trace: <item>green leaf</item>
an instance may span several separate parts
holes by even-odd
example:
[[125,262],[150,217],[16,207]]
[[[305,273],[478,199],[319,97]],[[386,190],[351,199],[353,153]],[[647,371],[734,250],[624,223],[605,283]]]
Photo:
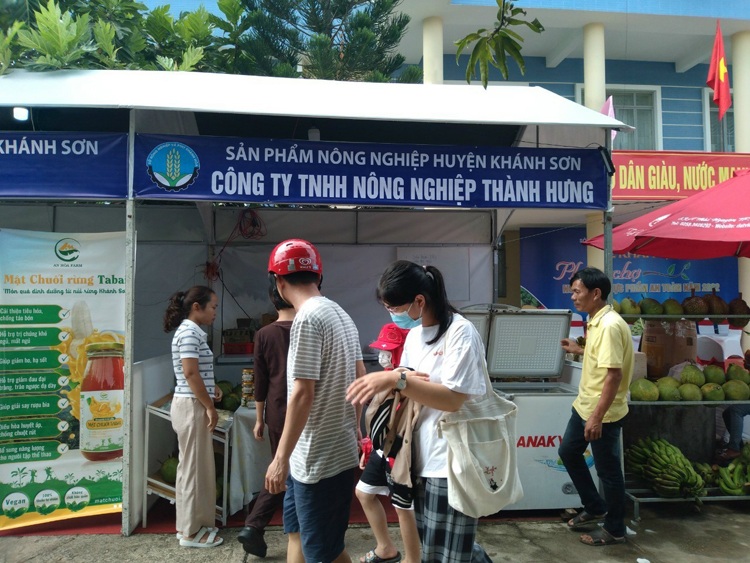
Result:
[[504,79],[508,81],[508,74],[507,59],[501,36],[496,36],[493,45],[495,54],[497,61],[495,65],[500,71]]
[[683,270],[684,271],[689,269],[691,264],[690,262],[689,262],[684,265]]
[[675,271],[677,265],[673,264],[669,266],[667,272],[668,275],[673,275]]
[[521,42],[525,42],[522,36],[515,32],[507,28],[502,30],[498,33],[503,34],[505,34],[516,39],[517,40]]
[[479,39],[474,47],[467,66],[466,77],[467,82],[470,83],[471,82],[471,78],[476,76],[475,69],[477,62],[482,51],[487,42],[488,38],[487,37],[483,37]]
[[689,281],[689,276],[688,278],[687,274],[683,273],[681,276],[682,279],[688,281]]
[[244,12],[244,7],[239,0],[218,0],[217,5],[219,9],[226,17],[228,21],[235,26],[236,26]]
[[483,87],[486,89],[488,85],[489,75],[488,61],[490,54],[489,45],[485,42],[479,58],[480,70],[481,79]]
[[193,71],[203,58],[204,54],[203,48],[190,46],[183,54],[183,59],[177,70],[184,71]]
[[515,60],[522,74],[525,74],[525,62],[520,52],[516,47],[512,39],[505,37],[502,40],[505,51]]
[[117,50],[114,43],[115,33],[114,27],[109,23],[98,19],[93,28],[95,42],[97,45],[110,59],[115,60],[115,54]]

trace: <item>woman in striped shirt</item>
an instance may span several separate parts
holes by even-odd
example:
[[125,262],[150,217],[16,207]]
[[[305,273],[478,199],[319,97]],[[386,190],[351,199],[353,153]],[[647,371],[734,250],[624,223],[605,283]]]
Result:
[[215,475],[212,433],[218,421],[218,416],[213,402],[221,399],[221,390],[215,383],[213,371],[213,355],[207,343],[207,335],[199,325],[211,325],[215,319],[218,303],[217,295],[209,288],[204,286],[194,286],[186,292],[177,292],[171,297],[164,319],[164,332],[176,330],[172,343],[172,354],[176,385],[171,407],[172,425],[178,437],[180,462],[178,466],[175,488],[177,537],[183,547],[216,547],[224,541],[217,537],[218,528],[213,527],[215,519]]

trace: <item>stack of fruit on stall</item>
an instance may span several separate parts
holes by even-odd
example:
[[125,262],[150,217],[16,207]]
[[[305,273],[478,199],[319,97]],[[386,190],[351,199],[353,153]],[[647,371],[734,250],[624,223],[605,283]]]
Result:
[[687,364],[681,371],[679,380],[669,376],[658,379],[655,383],[646,379],[639,379],[633,382],[630,387],[631,401],[723,401],[746,400],[750,399],[750,372],[738,364],[731,363],[725,373],[722,367],[717,365],[708,365],[703,370],[695,364]]
[[740,456],[726,467],[721,467],[702,462],[690,462],[679,449],[662,438],[656,439],[646,438],[640,440],[625,450],[625,461],[626,469],[634,474],[644,478],[658,495],[665,498],[693,498],[697,500],[708,495],[708,489],[720,496],[750,496],[750,443],[744,444]]
[[706,495],[704,479],[698,474],[691,463],[682,453],[679,449],[662,438],[657,439],[645,438],[628,448],[625,453],[626,468],[633,473],[646,479],[659,496],[669,498],[698,498]]
[[[613,300],[613,308],[630,322],[641,315],[647,315],[677,317],[684,315],[697,316],[704,316],[716,323],[721,323],[727,319],[730,326],[736,328],[744,328],[750,321],[750,307],[743,299],[741,293],[727,304],[713,289],[712,293],[701,296],[695,295],[695,290],[681,302],[671,298],[666,300],[662,303],[653,298],[643,296],[639,301],[630,297],[624,297],[621,301]],[[741,317],[731,318],[732,315]]]

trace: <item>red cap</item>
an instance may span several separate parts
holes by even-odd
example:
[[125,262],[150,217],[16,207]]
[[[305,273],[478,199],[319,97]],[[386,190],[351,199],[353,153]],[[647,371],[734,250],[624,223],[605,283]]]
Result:
[[322,262],[319,253],[313,244],[307,241],[300,239],[291,239],[279,243],[274,249],[269,257],[268,270],[282,276],[302,271],[311,271],[322,275]]
[[403,346],[407,333],[408,335],[409,330],[399,328],[395,323],[388,323],[382,327],[377,340],[371,343],[370,347],[382,350],[391,350]]

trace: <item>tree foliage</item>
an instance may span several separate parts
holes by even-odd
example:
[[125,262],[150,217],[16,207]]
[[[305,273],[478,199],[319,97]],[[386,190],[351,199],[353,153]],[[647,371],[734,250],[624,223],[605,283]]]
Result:
[[469,58],[466,71],[466,81],[471,84],[471,79],[476,77],[476,68],[479,64],[481,81],[485,89],[488,85],[490,64],[500,70],[504,79],[508,80],[508,55],[516,62],[522,74],[525,74],[525,62],[521,53],[523,38],[520,34],[510,29],[511,26],[526,26],[538,35],[545,30],[537,18],[530,22],[522,19],[518,15],[526,16],[526,12],[520,8],[516,8],[513,3],[505,0],[496,0],[498,7],[497,20],[493,29],[480,29],[455,42],[457,46],[457,64],[461,54],[466,47],[476,42]]
[[[202,7],[173,16],[167,4],[150,10],[138,0],[0,0],[0,75],[13,67],[43,70],[84,68],[95,69],[153,69],[212,72],[348,80],[391,81],[405,61],[396,50],[409,22],[408,16],[394,12],[401,0],[217,0],[215,14]],[[416,82],[421,81],[421,69],[407,66],[398,80]]]

